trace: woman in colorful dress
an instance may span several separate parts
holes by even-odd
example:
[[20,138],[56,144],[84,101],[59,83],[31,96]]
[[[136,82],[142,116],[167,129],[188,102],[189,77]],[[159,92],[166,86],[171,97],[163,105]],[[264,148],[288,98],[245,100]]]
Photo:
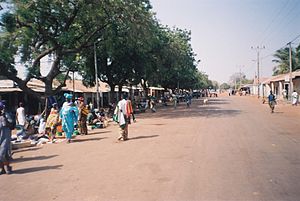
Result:
[[79,113],[78,109],[74,103],[73,104],[72,97],[73,97],[72,94],[69,94],[65,93],[64,95],[66,99],[66,102],[64,103],[62,108],[60,112],[60,118],[62,121],[62,126],[63,130],[65,133],[67,141],[67,143],[70,143],[71,141],[72,135],[74,131],[75,124],[77,124],[78,120],[78,113]]
[[46,122],[46,129],[50,131],[49,136],[52,143],[54,142],[56,133],[56,129],[58,125],[59,121],[59,114],[58,107],[57,103],[54,103],[52,106],[51,110]]

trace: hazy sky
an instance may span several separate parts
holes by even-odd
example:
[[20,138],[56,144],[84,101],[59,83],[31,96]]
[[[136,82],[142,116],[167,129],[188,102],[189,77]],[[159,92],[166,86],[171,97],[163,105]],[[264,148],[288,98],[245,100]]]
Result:
[[[192,47],[197,55],[197,59],[202,59],[198,68],[208,74],[210,79],[222,82],[227,82],[232,74],[239,72],[239,67],[246,74],[249,79],[253,79],[257,68],[255,62],[257,55],[256,50],[251,50],[251,46],[265,45],[265,49],[261,51],[261,57],[266,57],[261,60],[261,66],[260,71],[261,77],[271,76],[273,68],[275,64],[271,62],[273,58],[272,54],[300,34],[300,0],[151,0],[153,8],[162,24],[167,25],[171,27],[175,26],[179,28],[191,30],[192,34]],[[300,42],[299,37],[292,46],[297,46]]]

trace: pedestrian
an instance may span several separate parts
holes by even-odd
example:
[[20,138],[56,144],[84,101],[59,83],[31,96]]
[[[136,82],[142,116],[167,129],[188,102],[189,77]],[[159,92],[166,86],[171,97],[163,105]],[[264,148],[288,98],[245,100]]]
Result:
[[3,102],[1,100],[0,103],[0,170],[0,175],[3,174],[11,174],[12,172],[12,167],[10,166],[10,162],[11,158],[10,156],[11,136],[11,131],[10,124],[13,122],[9,122],[5,114],[4,109],[5,106]]
[[21,137],[25,136],[25,127],[26,119],[25,110],[24,106],[22,102],[19,102],[19,106],[16,111],[16,124],[20,130],[18,133],[18,136],[23,136]]
[[72,135],[74,131],[75,124],[77,124],[78,120],[78,110],[76,106],[72,101],[72,94],[65,93],[64,95],[66,99],[66,102],[64,103],[62,108],[60,112],[60,117],[62,121],[62,126],[63,130],[65,133],[67,141],[67,143],[70,143],[71,141]]
[[291,96],[292,96],[292,104],[293,106],[297,106],[298,102],[298,92],[297,94],[296,90],[294,90]]
[[155,98],[156,97],[152,96],[150,98],[150,108],[153,113],[157,111],[156,110],[155,105],[156,105],[155,102]]
[[59,115],[58,104],[53,102],[51,110],[46,122],[46,130],[48,130],[50,132],[49,135],[51,142],[54,143],[55,141],[55,139],[57,127],[59,123]]
[[282,93],[284,100],[287,100],[287,91],[288,90],[284,89],[283,88]]
[[127,103],[126,110],[127,108],[127,114],[126,114],[129,119],[129,124],[131,123],[130,119],[131,121],[131,115],[133,119],[133,122],[136,122],[136,119],[134,113],[133,106],[132,102],[130,98],[128,98]]
[[177,98],[176,94],[173,94],[172,99],[173,97],[174,105],[174,109],[178,108],[177,107]]
[[83,135],[88,135],[87,124],[87,116],[89,113],[89,112],[85,104],[84,103],[84,99],[83,97],[79,97],[78,99],[79,103],[79,107],[78,105],[79,111],[79,126],[80,134]]
[[276,104],[276,97],[275,96],[272,92],[271,90],[270,93],[268,97],[268,101],[270,109],[271,109],[271,113],[274,113],[274,109]]
[[190,106],[191,102],[191,98],[189,94],[187,92],[185,95],[185,99],[187,107],[188,109]]
[[120,128],[119,133],[118,141],[124,140],[123,141],[129,140],[128,139],[128,126],[130,115],[128,111],[128,109],[130,109],[128,105],[127,96],[126,94],[123,94],[122,98],[118,103],[114,112],[115,118],[114,118],[116,122],[118,122]]

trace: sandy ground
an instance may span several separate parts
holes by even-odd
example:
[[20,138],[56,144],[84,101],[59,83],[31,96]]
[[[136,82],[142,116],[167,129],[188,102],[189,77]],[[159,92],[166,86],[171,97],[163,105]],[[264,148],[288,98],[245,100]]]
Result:
[[300,201],[300,125],[299,121],[300,113],[300,106],[296,107],[289,105],[277,105],[275,113],[271,114],[267,104],[263,104],[255,97],[222,96],[217,98],[211,98],[206,106],[201,99],[193,100],[192,106],[187,109],[183,103],[176,110],[172,107],[159,108],[157,113],[148,112],[137,116],[137,122],[130,126],[130,140],[125,142],[117,143],[118,127],[112,124],[108,128],[95,130],[92,135],[77,137],[72,144],[61,143],[52,144],[14,151],[13,175],[0,175],[0,201],[43,201],[47,200],[72,201],[108,201],[112,200],[125,201],[216,201],[220,200],[265,201]]

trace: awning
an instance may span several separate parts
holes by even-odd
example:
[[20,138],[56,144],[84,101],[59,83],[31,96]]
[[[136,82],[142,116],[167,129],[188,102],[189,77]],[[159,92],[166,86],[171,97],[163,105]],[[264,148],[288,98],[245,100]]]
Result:
[[0,88],[0,93],[16,92],[21,92],[22,90],[18,88]]

